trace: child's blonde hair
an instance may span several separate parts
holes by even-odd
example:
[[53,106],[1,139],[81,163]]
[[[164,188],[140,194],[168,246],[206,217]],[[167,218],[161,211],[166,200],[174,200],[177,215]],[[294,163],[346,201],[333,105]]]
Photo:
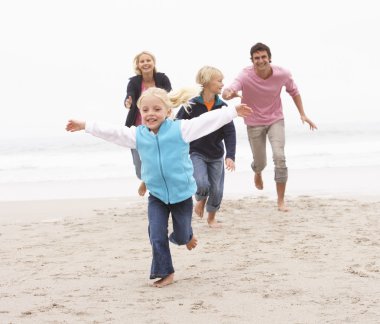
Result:
[[183,88],[176,91],[171,91],[169,94],[166,90],[159,88],[155,87],[151,87],[142,93],[140,97],[137,102],[137,106],[140,110],[141,106],[141,102],[145,97],[150,96],[154,96],[161,100],[164,105],[168,110],[171,115],[171,113],[173,108],[175,108],[181,105],[190,106],[189,99],[197,95],[199,89],[193,88]]
[[203,87],[209,82],[210,82],[213,77],[220,77],[224,78],[224,77],[221,71],[218,69],[214,67],[210,66],[203,66],[198,72],[196,76],[196,82],[202,86]]
[[156,60],[155,56],[151,53],[147,51],[141,51],[143,52],[138,53],[133,60],[133,66],[134,70],[137,75],[141,75],[141,72],[138,66],[138,63],[141,56],[145,54],[146,55],[150,56],[154,64],[154,73],[158,72],[157,71],[156,68]]
[[[211,81],[213,77],[219,77],[224,78],[222,72],[218,69],[214,67],[210,66],[203,66],[198,72],[196,76],[196,83],[198,83],[201,87],[198,91],[198,95],[202,95],[203,89],[207,83]],[[192,109],[190,104],[184,105],[184,107],[186,112],[190,115]]]

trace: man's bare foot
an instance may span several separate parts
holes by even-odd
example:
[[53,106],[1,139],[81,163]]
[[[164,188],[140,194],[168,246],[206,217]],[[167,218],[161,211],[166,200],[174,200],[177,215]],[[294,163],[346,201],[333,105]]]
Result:
[[278,211],[284,212],[288,212],[289,210],[289,208],[287,208],[284,201],[278,201]]
[[218,228],[222,227],[220,223],[217,222],[215,216],[216,216],[216,212],[209,212],[208,214],[208,218],[207,220],[209,227],[214,228]]
[[194,249],[197,245],[198,240],[197,240],[195,236],[193,235],[191,240],[186,244],[187,249],[190,250]]
[[147,189],[145,183],[143,182],[142,181],[138,189],[138,193],[140,196],[144,196],[146,192]]
[[153,285],[155,287],[161,288],[168,285],[172,284],[174,281],[174,273],[170,274],[167,277],[163,278],[160,279],[154,282]]
[[197,201],[196,205],[195,203],[194,211],[196,214],[197,215],[201,218],[203,218],[205,205],[206,203],[206,199],[198,201]]
[[258,190],[263,190],[263,182],[262,178],[261,173],[255,173],[254,180],[255,185]]

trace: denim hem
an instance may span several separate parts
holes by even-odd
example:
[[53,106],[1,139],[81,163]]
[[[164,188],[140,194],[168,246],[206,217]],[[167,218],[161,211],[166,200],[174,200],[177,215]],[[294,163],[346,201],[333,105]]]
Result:
[[186,243],[180,244],[175,241],[172,237],[172,235],[169,236],[169,240],[172,244],[179,245],[177,246],[185,245],[190,242],[193,236],[193,234],[191,234],[190,238]]
[[160,278],[161,279],[165,278],[171,274],[175,272],[174,269],[173,271],[167,274],[150,274],[150,279],[156,279]]
[[215,212],[219,210],[220,208],[220,206],[216,207],[210,208],[206,205],[206,211],[209,212]]
[[194,196],[196,200],[197,201],[206,200],[208,196],[207,195],[203,195],[195,194]]

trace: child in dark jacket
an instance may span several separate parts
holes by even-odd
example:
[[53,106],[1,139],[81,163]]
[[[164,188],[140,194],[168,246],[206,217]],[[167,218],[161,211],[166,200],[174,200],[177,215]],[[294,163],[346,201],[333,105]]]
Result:
[[[197,186],[197,190],[195,196],[197,202],[195,206],[195,212],[199,217],[203,217],[205,206],[208,213],[207,221],[210,227],[220,227],[216,220],[216,213],[220,207],[223,195],[224,187],[224,156],[227,169],[233,171],[235,167],[236,135],[235,127],[232,121],[216,130],[190,143],[190,156],[193,163],[194,171],[194,176]],[[227,105],[219,98],[223,85],[223,75],[219,69],[209,66],[205,66],[198,71],[196,78],[196,82],[201,85],[202,89],[200,95],[190,100],[191,107],[181,107],[176,116],[179,119],[192,119],[210,111],[213,111]],[[225,156],[224,145],[226,148],[226,154]]]
[[[148,204],[149,234],[153,256],[151,268],[150,279],[160,278],[154,283],[154,287],[163,287],[174,282],[174,270],[169,245],[169,241],[175,244],[184,245],[190,250],[196,247],[198,241],[193,234],[191,224],[193,204],[192,197],[196,190],[192,163],[189,157],[189,143],[218,129],[229,122],[237,116],[245,116],[251,113],[251,109],[242,103],[234,108],[219,109],[191,120],[169,120],[172,108],[184,103],[190,98],[190,94],[183,90],[175,94],[168,94],[165,90],[157,88],[149,88],[141,96],[137,103],[142,119],[142,125],[135,127],[118,127],[102,123],[73,120],[69,120],[65,130],[72,132],[83,130],[102,139],[130,148],[136,148],[142,160],[142,179],[146,184],[149,194]],[[170,213],[173,221],[173,232],[168,236],[168,223]]]

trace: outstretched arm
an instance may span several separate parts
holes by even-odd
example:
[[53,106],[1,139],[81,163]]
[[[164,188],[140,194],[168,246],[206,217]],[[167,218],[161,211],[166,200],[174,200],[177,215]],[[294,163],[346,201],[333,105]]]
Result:
[[67,131],[72,132],[84,130],[94,136],[119,145],[130,148],[136,148],[136,127],[116,126],[111,125],[106,123],[102,123],[89,121],[87,122],[73,119],[68,121],[66,128]]
[[242,86],[245,74],[242,72],[241,72],[234,81],[234,82],[224,89],[222,93],[222,98],[226,100],[229,100],[238,97],[242,98],[242,95],[239,94],[239,91],[242,91]]
[[248,116],[252,113],[252,109],[245,104],[241,104],[233,108],[226,107],[226,108],[217,109],[201,115],[198,117],[188,120],[181,120],[181,130],[183,139],[187,142],[190,142],[209,134],[231,121],[237,116],[244,117]]
[[310,130],[316,130],[317,128],[317,127],[306,115],[304,111],[303,106],[302,100],[300,95],[297,95],[293,97],[293,100],[299,112],[301,119],[302,123],[306,123],[305,122],[309,124]]
[[242,98],[242,94],[241,96],[238,92],[228,89],[225,89],[222,94],[222,98],[226,100],[230,100],[237,97]]
[[76,120],[69,120],[66,126],[66,130],[70,132],[74,132],[78,131],[86,129],[85,128],[85,123],[84,121]]

